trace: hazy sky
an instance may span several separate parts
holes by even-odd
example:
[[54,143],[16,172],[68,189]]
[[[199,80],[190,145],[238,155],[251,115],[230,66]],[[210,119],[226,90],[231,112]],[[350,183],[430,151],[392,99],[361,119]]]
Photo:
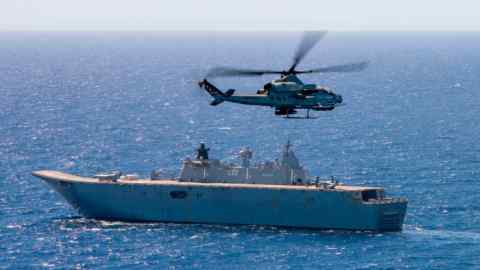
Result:
[[239,0],[235,1],[225,0],[102,0],[0,0],[0,30],[293,30],[316,29],[343,30],[480,30],[480,0],[347,0],[312,1],[290,0]]

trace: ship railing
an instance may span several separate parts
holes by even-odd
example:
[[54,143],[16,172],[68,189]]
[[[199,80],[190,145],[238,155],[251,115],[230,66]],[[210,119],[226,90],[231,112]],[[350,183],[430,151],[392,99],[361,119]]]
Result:
[[310,186],[314,186],[319,188],[328,189],[333,189],[338,185],[340,184],[338,180],[337,180],[332,176],[329,178],[321,178],[317,176],[313,179],[308,179],[310,180],[305,181],[305,185]]
[[389,196],[389,198],[375,199],[369,199],[368,201],[364,201],[363,203],[374,204],[390,204],[405,203],[409,201],[405,198],[401,197],[390,198]]

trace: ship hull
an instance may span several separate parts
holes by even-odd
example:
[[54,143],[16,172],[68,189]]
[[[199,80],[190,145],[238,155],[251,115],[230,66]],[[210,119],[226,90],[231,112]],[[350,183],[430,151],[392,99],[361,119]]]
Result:
[[405,199],[371,202],[365,202],[354,198],[350,192],[304,187],[258,187],[254,185],[240,184],[233,185],[223,184],[190,183],[171,181],[151,181],[107,182],[65,174],[58,175],[44,172],[35,172],[34,175],[41,178],[65,198],[80,213],[86,217],[97,219],[139,221],[147,221],[191,223],[228,224],[245,224],[321,229],[376,231],[401,231],[407,205]]

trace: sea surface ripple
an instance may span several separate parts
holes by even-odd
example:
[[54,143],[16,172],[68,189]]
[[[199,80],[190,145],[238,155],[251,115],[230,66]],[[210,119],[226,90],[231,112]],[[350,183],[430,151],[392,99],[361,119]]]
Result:
[[[479,33],[330,33],[300,66],[307,68],[369,59],[371,66],[362,73],[305,75],[303,81],[324,85],[343,96],[346,105],[330,112],[319,113],[316,120],[285,120],[274,116],[272,109],[229,104],[209,107],[210,97],[198,89],[196,83],[215,65],[283,69],[289,65],[299,37],[297,33],[148,33],[55,33],[0,33],[0,268],[48,268],[142,269],[149,267],[167,269],[480,269],[480,124],[480,62]],[[148,175],[152,169],[161,169],[170,176],[175,176],[184,157],[193,155],[194,148],[202,141],[210,146],[212,156],[231,161],[235,160],[235,152],[245,145],[255,149],[255,160],[275,159],[286,140],[291,140],[299,157],[312,175],[333,176],[348,184],[383,186],[389,195],[408,197],[409,205],[403,232],[378,234],[359,232],[315,231],[256,226],[189,225],[154,223],[131,223],[99,221],[82,218],[57,194],[31,174],[35,169],[52,169],[87,175],[104,170],[116,169]],[[252,93],[273,77],[265,76],[258,78],[232,78],[214,80],[223,89],[233,88]]]

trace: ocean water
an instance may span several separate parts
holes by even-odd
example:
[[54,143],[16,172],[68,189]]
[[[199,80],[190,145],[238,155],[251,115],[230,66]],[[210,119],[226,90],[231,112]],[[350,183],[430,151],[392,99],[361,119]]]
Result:
[[[330,33],[300,65],[305,68],[370,59],[371,65],[365,72],[346,74],[322,74],[301,76],[304,81],[324,85],[342,96],[346,105],[329,112],[316,113],[317,120],[285,120],[273,115],[272,109],[231,104],[208,106],[211,98],[195,86],[209,68],[218,65],[282,69],[288,67],[300,36],[296,33],[54,33],[0,33],[0,268],[33,268],[172,269],[480,269],[480,68],[480,33]],[[103,170],[117,169],[148,175],[152,169],[161,169],[168,175],[175,176],[184,157],[193,155],[194,149],[202,140],[211,147],[210,156],[235,161],[235,154],[243,145],[255,149],[254,160],[275,159],[286,140],[291,140],[300,159],[313,175],[334,176],[347,184],[383,186],[389,195],[408,197],[409,205],[403,232],[378,234],[361,232],[316,231],[256,226],[234,226],[107,222],[82,218],[57,194],[39,180],[31,176],[32,170],[53,169],[88,175]],[[251,94],[273,76],[264,77],[216,79],[215,83],[223,89],[233,88]]]

